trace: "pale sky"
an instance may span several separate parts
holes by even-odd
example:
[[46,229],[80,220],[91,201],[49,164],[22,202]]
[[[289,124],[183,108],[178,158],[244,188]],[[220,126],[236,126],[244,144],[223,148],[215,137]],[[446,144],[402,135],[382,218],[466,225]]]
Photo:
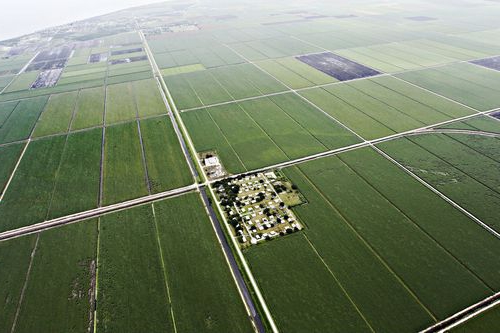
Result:
[[0,41],[26,34],[45,28],[63,24],[104,14],[118,10],[152,3],[160,1],[158,0],[7,0],[2,3],[0,11]]

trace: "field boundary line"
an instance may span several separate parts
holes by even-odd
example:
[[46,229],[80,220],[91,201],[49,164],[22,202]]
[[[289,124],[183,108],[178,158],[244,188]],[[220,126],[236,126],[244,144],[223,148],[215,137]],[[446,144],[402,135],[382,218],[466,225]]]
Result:
[[10,332],[13,333],[15,332],[15,330],[22,305],[24,300],[24,296],[29,280],[33,263],[36,253],[38,246],[40,235],[41,234],[37,234],[35,243],[30,256],[30,261],[26,274],[25,280],[23,286],[19,299],[13,323]]
[[144,176],[147,190],[149,195],[152,193],[151,188],[150,180],[146,158],[145,150],[143,142],[143,138],[140,124],[138,104],[137,102],[137,98],[135,90],[135,86],[133,83],[128,86],[130,86],[132,90],[132,94],[134,99],[134,103],[136,111],[136,119],[135,119],[138,131],[138,136],[141,149],[141,158],[144,170]]
[[390,161],[402,169],[408,174],[440,197],[447,202],[457,209],[472,220],[485,229],[494,236],[500,240],[500,234],[488,225],[481,221],[481,220],[464,208],[442,193],[431,185],[404,166],[389,155],[373,144],[369,144],[373,149]]
[[336,283],[341,289],[344,294],[352,305],[356,310],[356,311],[367,325],[371,332],[375,333],[376,332],[368,320],[351,297],[343,285],[338,279],[335,274],[330,267],[325,261],[316,248],[309,239],[305,233],[304,232],[303,237],[305,238],[309,245],[313,250],[316,255],[320,260],[331,276],[332,276]]
[[100,171],[100,182],[98,198],[98,207],[102,207],[103,202],[104,184],[104,175],[105,153],[105,147],[106,125],[107,104],[108,104],[107,100],[108,94],[108,87],[107,83],[109,70],[109,63],[107,63],[106,66],[104,82],[104,105],[102,119],[102,133],[101,148]]
[[163,252],[161,245],[161,241],[159,236],[159,232],[158,223],[154,207],[154,203],[152,203],[151,206],[154,222],[155,226],[155,230],[157,241],[158,250],[161,262],[165,284],[166,290],[166,294],[170,309],[171,316],[174,330],[174,333],[177,333],[177,329],[175,321],[174,310],[173,311],[172,301],[170,293],[170,289],[168,281],[168,274],[165,267],[165,262]]
[[419,332],[421,333],[442,333],[449,332],[449,330],[465,322],[470,319],[475,317],[484,312],[500,304],[500,291],[464,309],[456,313],[432,326]]
[[339,215],[343,223],[345,223],[347,227],[362,244],[367,248],[368,252],[372,254],[395,280],[400,283],[401,287],[408,293],[409,297],[415,301],[429,316],[432,320],[437,321],[437,319],[433,312],[424,304],[408,284],[394,270],[391,266],[373,246],[370,242],[363,237],[350,221],[326,196],[310,178],[297,166],[298,173],[299,171],[302,177],[303,177],[325,202],[329,207]]
[[[33,139],[32,138],[36,125],[42,113],[44,112],[49,100],[49,98],[47,98],[39,115],[36,121],[33,125],[31,129],[28,138],[24,141],[26,141],[26,144],[23,149],[21,154],[18,159],[16,164],[10,175],[8,180],[4,187],[1,195],[0,196],[0,203],[2,202],[5,195],[9,187],[11,182],[13,179],[28,147],[28,146]],[[16,106],[16,109],[19,104],[19,102]]]

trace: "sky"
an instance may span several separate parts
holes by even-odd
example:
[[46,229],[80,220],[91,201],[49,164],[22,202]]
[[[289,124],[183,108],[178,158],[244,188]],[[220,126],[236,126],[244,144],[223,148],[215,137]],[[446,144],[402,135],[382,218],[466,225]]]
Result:
[[1,6],[0,15],[0,40],[16,37],[42,29],[104,14],[118,10],[157,2],[160,0],[8,0]]

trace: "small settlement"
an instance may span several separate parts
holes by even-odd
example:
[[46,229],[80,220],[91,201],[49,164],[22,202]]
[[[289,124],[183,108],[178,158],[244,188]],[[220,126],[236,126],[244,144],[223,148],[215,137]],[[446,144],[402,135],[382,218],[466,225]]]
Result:
[[280,172],[267,172],[240,176],[215,182],[214,186],[221,205],[224,209],[227,219],[233,228],[235,236],[239,239],[241,246],[245,247],[286,235],[301,230],[303,226],[292,211],[291,207],[303,203],[300,192]]

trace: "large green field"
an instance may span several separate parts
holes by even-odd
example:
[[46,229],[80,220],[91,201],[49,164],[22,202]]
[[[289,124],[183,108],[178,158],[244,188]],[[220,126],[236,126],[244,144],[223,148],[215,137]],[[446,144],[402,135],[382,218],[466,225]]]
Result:
[[143,143],[148,176],[149,185],[152,193],[156,193],[183,186],[188,185],[193,182],[193,180],[179,142],[171,122],[170,118],[166,117],[152,118],[140,121],[141,132]]
[[[355,307],[345,309],[338,328],[356,322],[350,317],[359,314],[374,331],[414,332],[425,328],[498,290],[497,276],[500,268],[500,262],[495,254],[499,245],[497,239],[402,171],[375,151],[367,148],[285,169],[286,173],[299,188],[308,201],[306,205],[293,208],[306,226],[303,236],[294,236],[250,249],[246,254],[267,300],[281,329],[289,331],[302,325],[312,331],[328,331],[316,308],[329,309],[325,305],[337,296],[338,292],[329,294],[317,291],[315,285],[290,288],[290,278],[282,290],[278,288],[280,276],[295,276],[311,269],[319,278],[321,270],[328,269],[329,275],[316,280],[339,284],[344,294]],[[307,251],[314,253],[317,259],[297,259]],[[334,317],[332,308],[325,316]],[[274,259],[278,252],[281,261]],[[299,311],[301,315],[294,315],[292,311]],[[476,251],[483,253],[479,258]]]
[[0,230],[4,231],[20,227],[45,220],[47,216],[48,210],[51,200],[57,172],[65,144],[66,136],[56,136],[45,139],[34,141],[30,143],[7,191],[3,199],[0,203],[0,214],[2,217],[0,226]]
[[88,131],[69,134],[67,140],[59,168],[49,210],[49,218],[53,218],[87,210],[97,207],[99,195],[102,131],[99,128]]
[[251,97],[261,96],[260,95],[284,91],[287,89],[276,80],[253,65],[249,64],[242,64],[195,72],[181,74],[165,77],[165,81],[174,99],[176,106],[180,109],[186,109]]
[[0,271],[0,282],[2,286],[0,289],[1,308],[0,315],[0,331],[5,332],[11,332],[12,327],[14,322],[22,290],[24,286],[28,269],[30,265],[32,251],[35,245],[37,236],[31,235],[9,241],[0,242],[0,264],[2,268]]
[[[155,215],[165,272],[169,287],[173,314],[177,332],[253,332],[246,312],[214,232],[198,194],[193,193],[163,201],[154,204]],[[192,251],[194,245],[197,251]]]
[[104,96],[105,92],[103,87],[96,87],[98,88],[84,89],[80,90],[76,106],[75,107],[75,115],[71,126],[71,130],[77,130],[102,125],[104,108]]
[[308,99],[333,117],[347,126],[366,139],[372,139],[431,125],[474,113],[474,111],[404,82],[390,77],[381,77],[372,79],[359,80],[354,82],[301,91],[300,94]]
[[0,179],[1,189],[3,190],[11,174],[12,173],[21,153],[22,149],[24,148],[24,144],[13,144],[9,145],[0,147]]
[[17,105],[10,115],[0,128],[0,143],[5,143],[27,139],[30,135],[35,124],[47,101],[47,97],[43,96],[30,99],[21,100]]
[[498,178],[499,164],[498,146],[498,138],[483,138],[495,149],[486,151],[474,150],[472,141],[463,135],[449,135],[437,134],[431,135],[416,136],[406,139],[402,139],[381,144],[380,148],[397,160],[420,177],[434,186],[440,191],[498,231],[500,227],[498,221],[497,207],[500,201]]
[[48,231],[40,234],[36,251],[20,310],[15,332],[56,332],[85,331],[92,327],[93,291],[92,279],[95,277],[97,228],[95,220],[80,223]]
[[103,168],[104,169],[103,180],[103,204],[107,205],[148,194],[146,183],[145,172],[142,157],[142,152],[137,123],[135,121],[124,124],[117,125],[106,128]]
[[158,250],[157,239],[151,206],[143,206],[112,214],[101,218],[99,225],[99,237],[97,291],[97,328],[99,332],[132,332],[136,331],[153,332],[173,332],[173,323],[170,313],[170,306],[167,300],[167,289],[162,270],[160,254]]
[[354,135],[324,113],[294,94],[286,94],[250,100],[242,102],[203,109],[183,112],[182,117],[198,151],[215,150],[220,155],[227,170],[233,173],[240,172],[245,169],[251,170],[289,160],[360,142]]
[[70,92],[66,93],[60,94],[50,96],[44,111],[41,115],[34,130],[33,137],[39,137],[49,135],[64,133],[69,130],[73,117],[76,101],[78,97],[78,92]]
[[398,77],[439,94],[464,104],[481,111],[485,111],[496,108],[500,106],[497,97],[500,92],[499,84],[500,82],[500,72],[484,68],[473,64],[465,63],[461,63],[430,69],[399,74]]

